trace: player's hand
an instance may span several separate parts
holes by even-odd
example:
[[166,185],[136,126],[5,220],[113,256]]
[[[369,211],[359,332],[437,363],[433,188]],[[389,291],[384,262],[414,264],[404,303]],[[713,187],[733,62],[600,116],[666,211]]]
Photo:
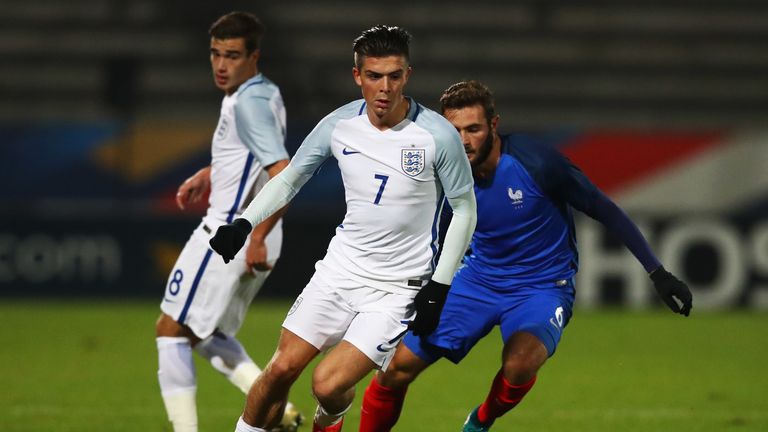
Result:
[[[692,307],[692,294],[687,285],[669,272],[662,266],[652,272],[650,276],[658,293],[661,298],[673,312],[688,316]],[[677,303],[678,300],[682,306]]]
[[426,336],[432,333],[437,327],[440,319],[440,315],[447,298],[450,286],[430,280],[417,294],[414,301],[416,313],[415,319],[411,322],[410,327],[414,335],[419,336]]
[[179,188],[176,195],[176,201],[177,205],[180,209],[185,210],[187,205],[196,203],[203,197],[210,187],[210,166],[202,169],[192,176],[185,180]]
[[248,267],[252,272],[259,271],[267,271],[272,269],[272,266],[268,263],[267,258],[268,258],[267,249],[263,239],[259,240],[252,237],[246,252],[246,263]]
[[211,248],[223,257],[225,264],[233,259],[237,252],[241,249],[252,229],[250,222],[242,218],[237,218],[232,223],[223,225],[218,228],[215,234],[209,241]]

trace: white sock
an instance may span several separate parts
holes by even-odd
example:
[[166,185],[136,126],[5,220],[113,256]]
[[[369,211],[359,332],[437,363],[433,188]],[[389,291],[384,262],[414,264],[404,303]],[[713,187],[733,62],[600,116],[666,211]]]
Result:
[[264,429],[248,425],[244,420],[243,421],[242,415],[238,420],[236,427],[235,432],[268,432]]
[[202,356],[207,359],[215,369],[224,375],[237,387],[242,391],[247,394],[253,382],[262,371],[251,359],[241,344],[236,338],[217,332],[202,341],[195,346],[195,350]]
[[158,377],[161,393],[169,420],[172,424],[175,432],[197,432],[197,417],[195,396],[196,392],[196,375],[192,355],[191,345],[188,339],[183,337],[157,337],[158,359]]
[[350,405],[340,412],[335,414],[329,413],[318,403],[313,421],[314,424],[324,428],[336,424],[342,420],[345,414],[349,411],[352,406],[351,402]]

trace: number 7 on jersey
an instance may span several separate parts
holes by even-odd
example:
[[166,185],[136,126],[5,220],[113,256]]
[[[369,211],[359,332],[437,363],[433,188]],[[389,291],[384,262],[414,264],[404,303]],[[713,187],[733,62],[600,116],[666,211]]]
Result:
[[375,199],[373,202],[374,204],[378,205],[380,201],[385,187],[387,183],[389,177],[387,175],[375,174],[375,179],[381,180],[381,184]]

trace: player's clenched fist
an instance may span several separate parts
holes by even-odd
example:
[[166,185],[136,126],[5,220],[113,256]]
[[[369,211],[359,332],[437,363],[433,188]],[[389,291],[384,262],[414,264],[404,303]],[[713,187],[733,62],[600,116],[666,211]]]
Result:
[[209,242],[211,248],[223,257],[225,264],[233,259],[236,254],[242,247],[252,229],[252,225],[246,219],[238,218],[231,223],[220,226]]
[[446,300],[450,286],[430,280],[417,294],[414,301],[415,305],[416,315],[410,326],[415,336],[425,336],[430,334],[436,329],[440,319],[440,315]]

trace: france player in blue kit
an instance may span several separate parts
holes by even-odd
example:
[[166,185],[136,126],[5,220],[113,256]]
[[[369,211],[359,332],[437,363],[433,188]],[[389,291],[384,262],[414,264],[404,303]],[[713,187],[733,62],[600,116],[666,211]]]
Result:
[[498,120],[491,91],[477,80],[454,84],[441,97],[441,112],[459,131],[473,170],[478,217],[469,253],[453,280],[435,331],[412,331],[404,338],[387,370],[377,374],[366,391],[362,407],[361,432],[389,431],[398,420],[408,385],[427,367],[443,356],[457,364],[494,326],[499,325],[504,342],[502,366],[494,379],[487,400],[469,414],[463,431],[487,431],[496,419],[518,404],[535,383],[537,371],[554,352],[572,313],[575,290],[573,280],[579,266],[572,209],[578,210],[600,222],[623,242],[648,272],[662,300],[675,312],[688,316],[692,307],[692,296],[687,286],[663,268],[635,224],[576,167],[554,148],[519,139],[514,135],[500,136],[497,131]]

